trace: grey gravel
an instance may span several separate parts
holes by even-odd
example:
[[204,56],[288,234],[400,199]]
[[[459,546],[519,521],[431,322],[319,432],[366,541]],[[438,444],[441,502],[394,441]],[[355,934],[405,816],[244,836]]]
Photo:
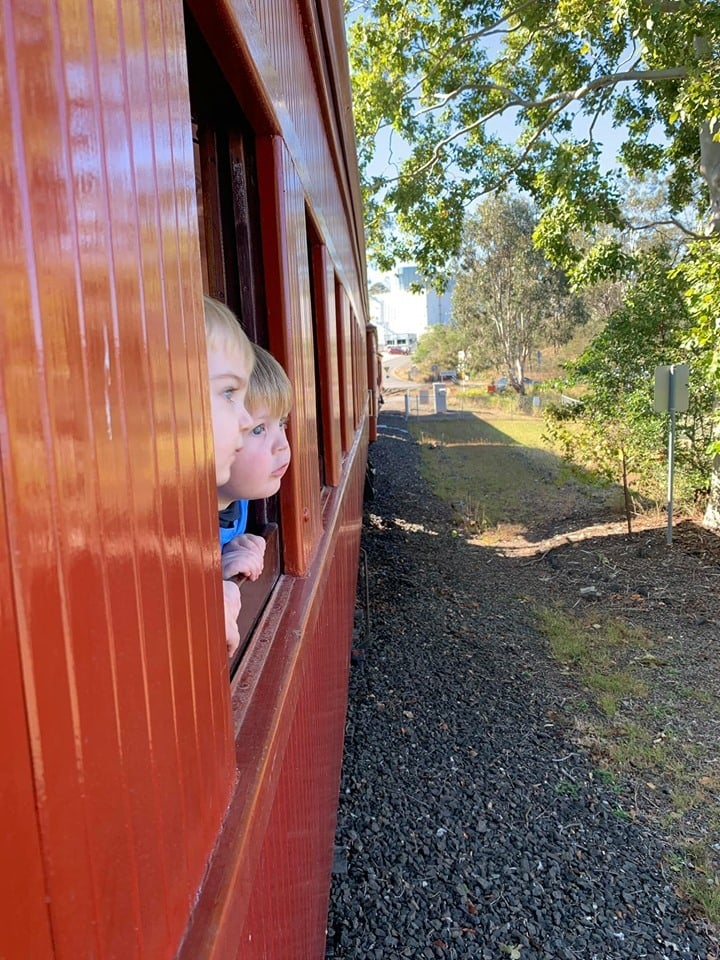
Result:
[[361,570],[355,658],[353,664],[336,842],[340,867],[333,879],[328,926],[327,957],[369,960],[479,958],[483,960],[709,960],[709,940],[687,914],[661,861],[666,850],[663,838],[625,816],[620,798],[598,777],[590,759],[551,720],[566,683],[549,661],[522,596],[523,570],[512,561],[469,544],[454,533],[449,508],[431,495],[418,473],[418,450],[399,415],[383,414],[380,438],[370,451],[376,473],[374,498],[368,502],[363,534],[370,599],[369,623],[364,609],[365,585]]

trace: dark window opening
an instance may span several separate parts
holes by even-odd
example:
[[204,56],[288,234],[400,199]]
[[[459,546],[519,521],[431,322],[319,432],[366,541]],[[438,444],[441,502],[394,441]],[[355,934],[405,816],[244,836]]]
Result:
[[309,217],[306,214],[307,244],[309,267],[311,305],[313,331],[314,379],[317,386],[315,394],[319,469],[319,480],[321,489],[327,485],[326,477],[324,437],[327,415],[323,410],[323,400],[320,387],[325,379],[322,372],[320,352],[320,340],[318,327],[322,320],[318,313],[327,309],[324,286],[325,278],[321,272],[323,244]]
[[[193,18],[186,7],[185,16],[200,248],[204,292],[226,303],[234,312],[251,340],[264,346],[268,345],[267,317],[261,254],[260,209],[254,134]],[[261,535],[267,540],[263,573],[257,581],[240,580],[242,606],[239,622],[241,640],[240,647],[231,664],[231,672],[235,668],[281,570],[278,497],[250,501],[247,531]]]

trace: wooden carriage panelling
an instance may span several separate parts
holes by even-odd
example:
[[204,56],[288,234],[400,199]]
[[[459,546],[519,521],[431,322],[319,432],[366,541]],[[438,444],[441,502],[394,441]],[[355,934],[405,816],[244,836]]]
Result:
[[14,928],[0,921],[0,954],[12,956],[102,957],[167,956],[179,938],[226,806],[234,773],[224,653],[218,644],[220,595],[214,541],[209,437],[191,147],[184,62],[182,10],[175,4],[142,4],[104,5],[91,17],[89,8],[17,3],[5,6],[2,104],[13,147],[3,153],[3,314],[0,329],[1,453],[8,549],[13,565],[1,588],[11,624],[3,632],[2,656],[15,683],[7,704],[24,700],[27,722],[3,737],[4,752],[15,737],[25,741],[32,761],[32,783],[18,755],[2,775],[33,793],[40,855],[14,862],[13,883],[22,888],[43,873],[46,922],[52,930],[53,953],[7,952],[3,940]]
[[338,345],[335,298],[335,272],[326,247],[318,243],[312,245],[311,254],[315,292],[314,298],[317,322],[316,333],[319,363],[317,375],[321,388],[321,408],[320,415],[323,444],[324,477],[325,483],[331,486],[337,486],[340,480],[342,456],[340,416],[340,387],[338,357]]
[[377,439],[378,431],[379,405],[381,382],[381,371],[378,350],[378,341],[377,328],[369,323],[366,327],[366,363],[368,394],[369,428],[369,442],[373,442]]
[[[334,492],[325,514],[326,532],[306,578],[280,581],[275,605],[261,623],[233,686],[233,704],[237,727],[238,787],[179,960],[228,960],[321,960],[325,951],[325,926],[346,703],[347,677],[350,649],[346,639],[351,631],[365,459],[350,455],[340,488]],[[363,450],[368,438],[360,433],[355,454]]]
[[262,168],[263,245],[269,342],[295,382],[294,461],[281,500],[283,569],[231,688],[225,654],[202,301],[203,282],[220,270],[221,246],[201,259],[183,5],[177,0],[73,4],[58,0],[12,0],[0,9],[0,101],[9,137],[0,157],[2,314],[0,321],[0,718],[3,724],[0,859],[5,866],[0,883],[0,957],[4,960],[151,960],[266,957],[272,960],[314,960],[321,957],[338,783],[368,429],[358,399],[367,387],[341,380],[365,370],[364,344],[352,330],[366,310],[362,241],[339,4],[333,1],[191,2],[189,8],[254,129]]

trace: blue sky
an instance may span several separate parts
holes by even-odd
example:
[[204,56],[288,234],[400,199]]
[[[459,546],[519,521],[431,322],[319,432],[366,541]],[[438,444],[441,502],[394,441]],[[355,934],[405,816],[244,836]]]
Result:
[[[397,133],[390,134],[387,130],[381,130],[377,137],[375,158],[370,169],[372,174],[392,177],[394,168],[391,164],[390,148],[392,144],[392,160],[398,162],[405,158],[409,151]],[[623,139],[623,130],[614,128],[609,117],[599,117],[593,126],[593,140],[602,146],[601,169],[605,172],[618,168],[617,153]],[[514,111],[509,109],[503,116],[488,122],[488,129],[497,134],[506,142],[513,143],[516,135],[513,115]],[[589,119],[578,115],[573,130],[573,136],[578,139],[587,135],[589,128]]]

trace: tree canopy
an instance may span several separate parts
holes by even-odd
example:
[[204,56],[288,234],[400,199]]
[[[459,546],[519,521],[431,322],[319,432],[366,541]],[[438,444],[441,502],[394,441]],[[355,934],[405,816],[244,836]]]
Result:
[[[698,346],[698,364],[720,398],[720,14],[718,0],[514,0],[358,0],[349,11],[349,46],[360,163],[363,177],[369,253],[385,269],[399,258],[414,261],[427,281],[443,284],[449,262],[460,248],[465,213],[484,195],[514,185],[532,198],[541,213],[533,240],[578,288],[615,275],[636,276],[643,244],[627,243],[628,230],[647,238],[660,224],[676,226],[689,241],[679,268],[688,284],[683,293],[690,323],[685,346]],[[651,221],[632,216],[622,175],[639,180],[656,177],[657,194]],[[706,524],[720,528],[720,423],[713,448],[715,459]],[[621,138],[617,168],[604,166],[600,130],[610,122]],[[380,170],[376,153],[386,156],[389,143],[391,163]],[[499,119],[513,122],[512,136],[503,135]]]
[[441,324],[435,324],[427,329],[420,338],[414,354],[414,360],[418,363],[423,363],[429,361],[442,369],[449,370],[456,368],[458,363],[458,353],[463,347],[461,336],[455,325]]
[[[661,219],[677,221],[690,204],[704,224],[700,232],[692,220],[683,225],[687,232],[720,233],[720,4],[711,0],[535,0],[501,3],[496,0],[361,0],[349,12],[349,45],[360,162],[363,173],[370,254],[383,269],[399,258],[413,260],[427,279],[443,275],[449,257],[459,249],[464,215],[469,205],[486,193],[513,182],[530,194],[542,211],[535,238],[559,264],[588,272],[587,259],[595,272],[616,266],[619,249],[606,227],[626,227],[622,187],[616,175],[603,169],[597,131],[600,118],[607,118],[623,132],[619,158],[628,173],[639,178],[652,171],[663,176],[665,208]],[[387,151],[382,129],[396,138],[398,158],[391,171],[377,168],[376,150]],[[514,118],[516,142],[500,136],[497,118]]]

